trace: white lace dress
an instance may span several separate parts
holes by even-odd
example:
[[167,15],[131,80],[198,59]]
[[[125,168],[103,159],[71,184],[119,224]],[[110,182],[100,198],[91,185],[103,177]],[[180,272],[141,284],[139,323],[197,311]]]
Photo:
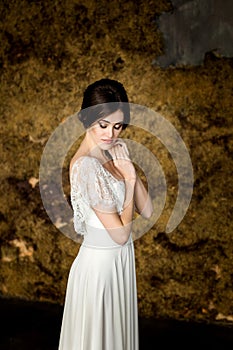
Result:
[[71,199],[74,212],[74,225],[76,232],[83,234],[84,239],[77,256],[72,265],[68,280],[60,337],[59,350],[138,350],[138,323],[137,300],[134,248],[131,236],[125,245],[121,246],[112,239],[94,212],[93,207],[104,210],[116,210],[120,213],[123,205],[125,188],[124,182],[113,177],[111,173],[106,170],[97,159],[90,157],[81,157],[73,164],[71,175]]

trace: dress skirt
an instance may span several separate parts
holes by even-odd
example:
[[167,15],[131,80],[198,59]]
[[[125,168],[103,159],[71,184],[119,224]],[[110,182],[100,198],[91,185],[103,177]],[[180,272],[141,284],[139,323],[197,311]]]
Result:
[[59,345],[59,350],[138,350],[139,346],[138,341],[138,321],[137,298],[135,265],[134,248],[132,241],[122,246],[118,245],[113,247],[99,247],[82,244],[78,254],[71,267],[68,280]]

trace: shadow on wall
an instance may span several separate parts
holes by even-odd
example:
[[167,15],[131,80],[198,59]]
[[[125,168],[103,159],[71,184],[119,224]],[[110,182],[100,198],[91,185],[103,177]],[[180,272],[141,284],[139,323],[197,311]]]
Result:
[[162,14],[158,21],[159,30],[163,33],[164,41],[164,55],[157,58],[153,63],[158,64],[162,67],[166,67],[170,65],[200,65],[204,58],[206,52],[213,51],[216,55],[224,57],[233,57],[233,4],[232,0],[190,0],[172,0],[173,8],[172,12]]

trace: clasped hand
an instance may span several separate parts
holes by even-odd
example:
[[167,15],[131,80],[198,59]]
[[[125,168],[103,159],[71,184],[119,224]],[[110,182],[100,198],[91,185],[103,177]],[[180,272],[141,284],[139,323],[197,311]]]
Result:
[[110,149],[108,151],[112,158],[114,166],[115,166],[120,173],[121,173],[125,180],[136,180],[136,173],[135,168],[130,158],[129,152],[126,144],[120,139],[118,139],[115,143],[113,147]]

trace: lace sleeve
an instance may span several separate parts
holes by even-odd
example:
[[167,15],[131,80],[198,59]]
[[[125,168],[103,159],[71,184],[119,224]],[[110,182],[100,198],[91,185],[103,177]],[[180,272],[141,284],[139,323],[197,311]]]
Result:
[[103,167],[97,159],[89,157],[82,157],[75,162],[72,168],[71,175],[71,202],[74,213],[74,229],[79,234],[85,234],[85,223],[91,208],[101,211],[108,212],[108,213],[117,211],[117,198],[109,178],[106,173]]

